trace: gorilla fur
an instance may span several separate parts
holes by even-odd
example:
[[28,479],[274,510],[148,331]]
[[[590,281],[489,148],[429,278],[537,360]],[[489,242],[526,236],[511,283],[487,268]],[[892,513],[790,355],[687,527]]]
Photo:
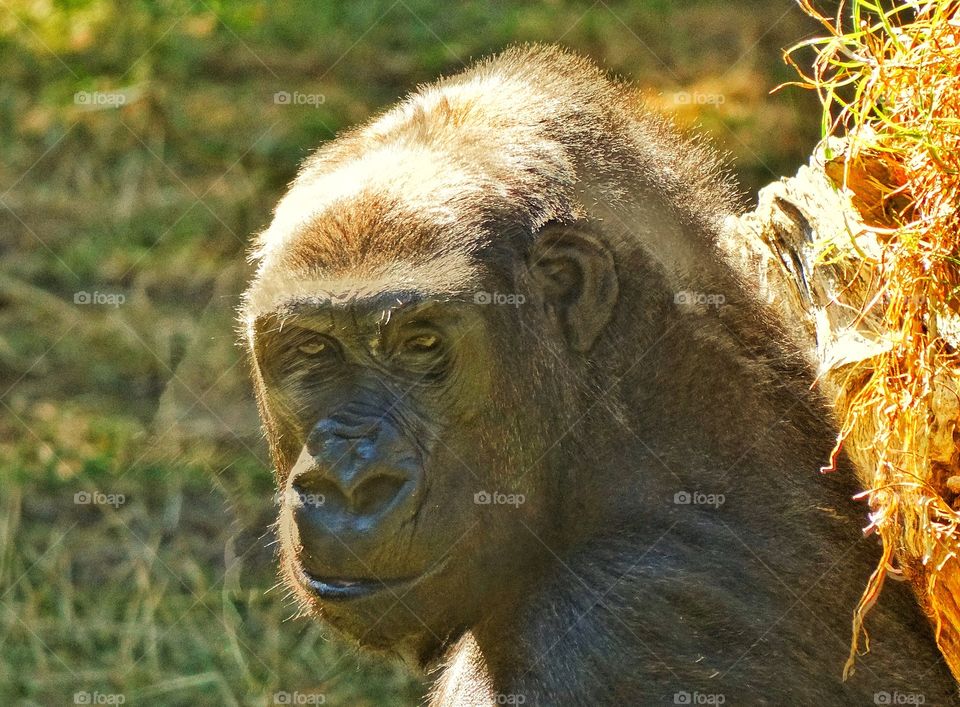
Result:
[[[864,508],[850,500],[857,490],[849,470],[818,476],[837,432],[828,407],[812,386],[813,375],[754,293],[752,274],[733,271],[716,244],[724,218],[735,210],[734,191],[711,151],[646,109],[637,94],[585,60],[557,47],[516,47],[419,90],[386,113],[326,144],[306,161],[251,253],[258,267],[240,312],[257,394],[281,489],[294,492],[279,518],[282,574],[305,609],[369,648],[397,654],[437,674],[434,704],[867,704],[881,695],[922,696],[928,705],[953,702],[957,691],[911,594],[902,585],[888,588],[866,621],[874,640],[851,679],[842,681],[853,609],[878,556],[876,541],[860,536]],[[393,372],[390,326],[403,327],[403,311],[426,302],[456,324],[457,337],[418,333],[403,360],[443,353],[445,369],[427,380]],[[515,505],[479,504],[477,493],[513,493]],[[310,489],[326,492],[327,506],[309,510],[302,500]],[[491,305],[489,293],[510,294],[514,306]],[[362,459],[347,441],[363,438]],[[354,493],[364,474],[367,494]]]

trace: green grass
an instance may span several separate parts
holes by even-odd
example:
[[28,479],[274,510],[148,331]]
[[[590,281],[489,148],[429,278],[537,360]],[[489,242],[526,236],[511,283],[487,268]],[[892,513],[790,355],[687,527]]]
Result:
[[[513,42],[561,40],[647,87],[655,103],[703,124],[720,148],[728,151],[746,192],[796,168],[817,139],[816,103],[796,91],[768,98],[765,91],[791,77],[778,53],[808,32],[807,20],[789,2],[640,1],[511,3],[355,2],[4,0],[0,10],[0,433],[0,704],[71,704],[77,691],[125,696],[127,704],[265,704],[279,691],[324,694],[327,704],[417,704],[424,685],[398,664],[363,656],[316,624],[287,620],[294,612],[276,581],[271,539],[272,481],[234,338],[232,316],[247,270],[243,255],[248,236],[267,224],[272,207],[303,157],[320,142],[396,100],[411,87]],[[680,109],[670,97],[681,90],[718,93],[724,102]],[[120,108],[77,104],[77,92],[118,92],[127,99]],[[74,304],[77,292],[124,295],[120,307]],[[277,91],[323,95],[321,105],[277,105]],[[119,506],[75,504],[78,491],[125,497]]]

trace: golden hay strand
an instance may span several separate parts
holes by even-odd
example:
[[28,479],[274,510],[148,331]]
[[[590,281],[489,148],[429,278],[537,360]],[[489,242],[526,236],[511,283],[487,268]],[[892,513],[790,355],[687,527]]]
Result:
[[[889,571],[901,572],[912,579],[937,628],[938,641],[956,675],[960,676],[960,641],[943,642],[941,628],[960,632],[960,614],[945,596],[943,586],[960,584],[958,492],[960,488],[956,431],[960,376],[958,305],[960,301],[960,2],[870,2],[863,0],[842,3],[835,18],[824,17],[806,0],[799,4],[825,27],[827,35],[795,46],[786,56],[803,78],[799,85],[816,90],[823,105],[823,135],[844,137],[842,154],[834,155],[827,174],[849,192],[862,220],[847,243],[824,243],[822,256],[850,273],[850,286],[841,294],[844,304],[860,309],[860,318],[881,341],[883,353],[852,365],[855,369],[829,372],[840,391],[836,406],[842,421],[839,443],[845,443],[866,487],[871,510],[869,531],[879,532],[884,553],[854,613],[851,651],[844,675],[852,671],[867,612],[873,606]],[[790,56],[803,47],[816,51],[812,73],[806,74]],[[880,247],[869,254],[858,244],[870,236]]]

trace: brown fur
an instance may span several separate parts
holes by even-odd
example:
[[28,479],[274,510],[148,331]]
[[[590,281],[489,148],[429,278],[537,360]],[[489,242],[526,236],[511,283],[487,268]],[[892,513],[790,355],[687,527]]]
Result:
[[276,221],[258,238],[251,257],[261,266],[246,309],[260,309],[255,302],[258,286],[269,287],[277,272],[332,279],[344,273],[377,273],[396,262],[421,262],[452,254],[468,259],[490,245],[490,223],[534,233],[548,221],[568,222],[585,215],[576,186],[589,180],[610,204],[629,197],[633,183],[648,181],[670,201],[682,223],[707,223],[713,228],[732,208],[732,191],[713,153],[697,141],[681,141],[664,119],[649,112],[629,86],[611,82],[589,61],[553,46],[513,48],[493,61],[482,62],[469,71],[424,88],[385,114],[325,145],[307,161],[277,209]]
[[[366,624],[362,611],[326,605],[324,617],[368,645],[395,650],[429,665],[446,653],[447,674],[440,680],[435,699],[496,701],[508,692],[533,704],[616,704],[661,702],[679,691],[721,692],[729,703],[865,703],[877,689],[924,692],[928,702],[948,702],[955,694],[909,593],[890,591],[870,616],[886,637],[851,683],[839,682],[850,615],[877,550],[861,540],[849,476],[817,477],[835,434],[825,402],[810,389],[813,376],[752,293],[749,275],[731,271],[716,248],[717,233],[736,202],[712,152],[645,109],[630,87],[609,80],[592,63],[555,47],[516,47],[465,72],[420,89],[399,105],[323,147],[306,162],[251,254],[258,267],[241,312],[259,402],[281,485],[286,484],[313,417],[296,428],[260,366],[279,356],[268,340],[303,306],[346,321],[343,332],[370,331],[361,309],[390,317],[392,303],[407,294],[461,304],[480,288],[524,294],[525,307],[473,310],[474,336],[462,357],[478,362],[435,407],[399,399],[381,416],[403,418],[394,427],[426,431],[413,442],[424,451],[427,502],[415,525],[375,545],[369,556],[396,577],[410,559],[418,571],[463,532],[442,570],[411,591],[431,625],[422,627],[398,611]],[[532,501],[508,515],[464,500],[480,485],[525,493]],[[305,609],[316,601],[294,581],[298,550],[287,510],[282,566]],[[682,488],[727,494],[723,510],[679,507],[669,500]],[[689,289],[726,296],[720,308],[679,306],[674,294]],[[543,262],[569,248],[580,277],[555,279]]]

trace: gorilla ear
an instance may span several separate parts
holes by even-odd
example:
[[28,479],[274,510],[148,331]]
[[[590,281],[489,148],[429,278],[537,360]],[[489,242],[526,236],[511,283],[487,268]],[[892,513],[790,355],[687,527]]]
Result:
[[540,296],[547,315],[563,333],[570,347],[581,353],[589,351],[600,334],[610,320],[618,297],[618,279],[611,251],[603,241],[585,231],[572,226],[546,226],[540,233],[528,257],[527,266],[534,287]]

